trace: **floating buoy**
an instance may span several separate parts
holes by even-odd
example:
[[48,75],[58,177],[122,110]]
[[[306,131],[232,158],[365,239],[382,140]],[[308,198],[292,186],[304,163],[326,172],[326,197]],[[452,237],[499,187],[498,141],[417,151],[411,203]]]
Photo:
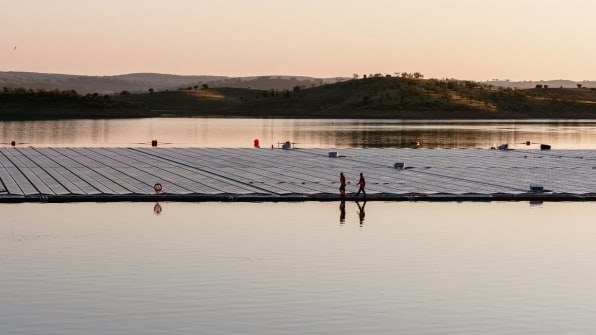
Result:
[[16,142],[14,140],[12,141],[11,142],[11,146],[14,146],[12,147],[16,146]]
[[163,188],[161,184],[160,183],[156,183],[154,186],[154,191],[155,189],[156,194],[161,192]]
[[526,141],[525,143],[527,146],[531,145],[531,142],[530,141]]
[[152,141],[151,143],[152,147],[157,147],[158,142],[156,141],[158,140],[152,140]]
[[154,214],[156,215],[160,215],[162,211],[162,208],[160,204],[158,203],[157,202],[154,206]]
[[291,149],[292,145],[290,141],[286,141],[282,146],[282,149],[289,150],[287,149]]
[[254,147],[256,148],[260,148],[260,144],[259,139],[254,139],[253,144]]

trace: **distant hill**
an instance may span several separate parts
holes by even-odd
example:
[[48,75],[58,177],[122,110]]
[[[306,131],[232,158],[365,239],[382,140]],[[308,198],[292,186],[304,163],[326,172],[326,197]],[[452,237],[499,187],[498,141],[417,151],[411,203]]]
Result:
[[228,87],[266,89],[290,89],[295,86],[310,87],[343,80],[343,78],[324,79],[320,78],[280,76],[244,77],[234,78],[223,76],[190,76],[150,73],[139,73],[110,76],[91,76],[21,72],[0,72],[0,88],[21,88],[37,90],[74,90],[81,94],[112,94],[127,91],[132,93],[147,92],[150,88],[155,91],[174,90],[205,85],[212,87]]
[[596,119],[596,89],[582,88],[538,88],[522,89],[498,88],[472,81],[423,79],[389,77],[361,78],[306,88],[295,87],[289,90],[260,90],[244,88],[214,88],[113,96],[113,100],[169,115],[182,116],[225,116],[280,117],[345,118],[437,119],[572,119],[580,118]]
[[210,82],[226,78],[222,76],[185,76],[162,74],[148,73],[144,73],[109,76],[91,76],[21,72],[0,72],[0,87],[33,89],[56,90],[74,90],[82,94],[92,93],[109,94],[124,91],[137,92],[146,91],[151,88],[155,90],[171,89],[175,89],[181,86],[194,85]]
[[314,87],[344,81],[348,78],[336,77],[338,78],[319,78],[307,77],[285,76],[260,76],[258,77],[246,77],[221,79],[210,83],[209,87],[221,87],[244,88],[267,90],[292,90],[297,87],[304,88]]
[[562,79],[558,80],[554,80],[526,81],[515,81],[503,80],[493,79],[495,80],[481,82],[484,84],[491,85],[498,87],[515,88],[524,89],[535,88],[541,85],[543,88],[546,84],[550,88],[576,88],[580,85],[587,88],[596,88],[596,81],[579,81],[564,80]]
[[186,116],[222,116],[336,118],[447,119],[503,119],[538,118],[551,119],[596,118],[596,89],[582,88],[515,89],[507,88],[497,88],[471,81],[403,78],[391,77],[377,77],[362,79],[352,79],[325,85],[305,88],[295,87],[289,90],[260,90],[244,88],[217,88],[183,90],[150,94],[135,94],[112,96],[113,100],[169,115]]
[[[338,118],[369,119],[373,118],[430,120],[465,119],[596,119],[596,88],[578,87],[565,88],[540,86],[526,89],[498,87],[491,84],[451,79],[446,80],[381,76],[346,80],[321,85],[307,86],[309,80],[304,78],[260,77],[248,79],[221,79],[212,81],[210,85],[192,85],[174,90],[144,90],[139,93],[123,92],[112,94],[83,94],[73,91],[18,89],[3,88],[0,92],[0,120],[21,119],[99,118],[175,116],[184,117],[198,116],[239,117]],[[266,83],[289,84],[292,89],[257,89],[253,86],[268,84]]]
[[[146,92],[150,89],[157,91],[188,89],[206,85],[213,88],[218,87],[246,88],[268,90],[292,90],[296,87],[304,89],[348,80],[349,78],[342,77],[332,78],[320,78],[304,76],[296,76],[274,75],[238,77],[198,75],[177,75],[153,73],[137,73],[109,76],[93,76],[24,72],[0,72],[0,88],[21,88],[37,90],[74,90],[81,94],[113,94],[125,91],[136,93]],[[480,82],[480,84],[496,87],[525,89],[548,86],[550,88],[576,88],[580,85],[587,88],[596,88],[596,81],[547,80],[535,81],[515,81],[494,79],[489,81]]]

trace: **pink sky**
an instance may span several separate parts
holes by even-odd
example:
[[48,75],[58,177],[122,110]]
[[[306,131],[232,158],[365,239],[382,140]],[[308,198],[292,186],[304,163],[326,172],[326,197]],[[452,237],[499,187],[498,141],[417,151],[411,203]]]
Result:
[[589,0],[552,1],[522,0],[479,1],[475,0],[375,0],[365,1],[343,0],[304,0],[300,1],[270,0],[221,0],[217,1],[187,0],[160,1],[154,0],[109,0],[98,2],[67,0],[44,1],[20,0],[2,4],[0,42],[0,71],[20,71],[96,75],[109,75],[142,72],[200,75],[248,76],[253,75],[303,75],[321,77],[350,76],[354,74],[409,72],[421,72],[428,78],[539,80],[544,79],[596,80],[594,33],[596,29],[596,2]]

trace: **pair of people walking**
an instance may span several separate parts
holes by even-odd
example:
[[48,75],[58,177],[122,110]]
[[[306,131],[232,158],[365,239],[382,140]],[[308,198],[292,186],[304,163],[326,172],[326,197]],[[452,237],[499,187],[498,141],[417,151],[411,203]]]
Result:
[[[364,198],[366,198],[365,185],[365,179],[363,174],[361,171],[360,176],[358,183],[359,187],[357,194],[356,192],[356,197],[360,197],[359,196],[362,191]],[[346,185],[346,180],[345,176],[343,172],[341,172],[340,175],[340,185],[339,189],[341,197],[345,197],[346,193],[345,189]]]

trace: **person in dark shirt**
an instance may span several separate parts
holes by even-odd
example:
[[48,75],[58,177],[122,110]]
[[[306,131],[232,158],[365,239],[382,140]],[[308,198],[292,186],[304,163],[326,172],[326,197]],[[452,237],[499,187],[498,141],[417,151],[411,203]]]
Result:
[[340,174],[340,188],[339,186],[340,195],[343,197],[345,197],[346,193],[345,189],[346,187],[346,180],[345,176],[342,171]]
[[363,174],[361,171],[360,176],[360,178],[358,184],[359,185],[359,189],[357,193],[356,192],[356,197],[358,197],[361,191],[363,194],[364,198],[366,198],[365,185],[365,179]]

